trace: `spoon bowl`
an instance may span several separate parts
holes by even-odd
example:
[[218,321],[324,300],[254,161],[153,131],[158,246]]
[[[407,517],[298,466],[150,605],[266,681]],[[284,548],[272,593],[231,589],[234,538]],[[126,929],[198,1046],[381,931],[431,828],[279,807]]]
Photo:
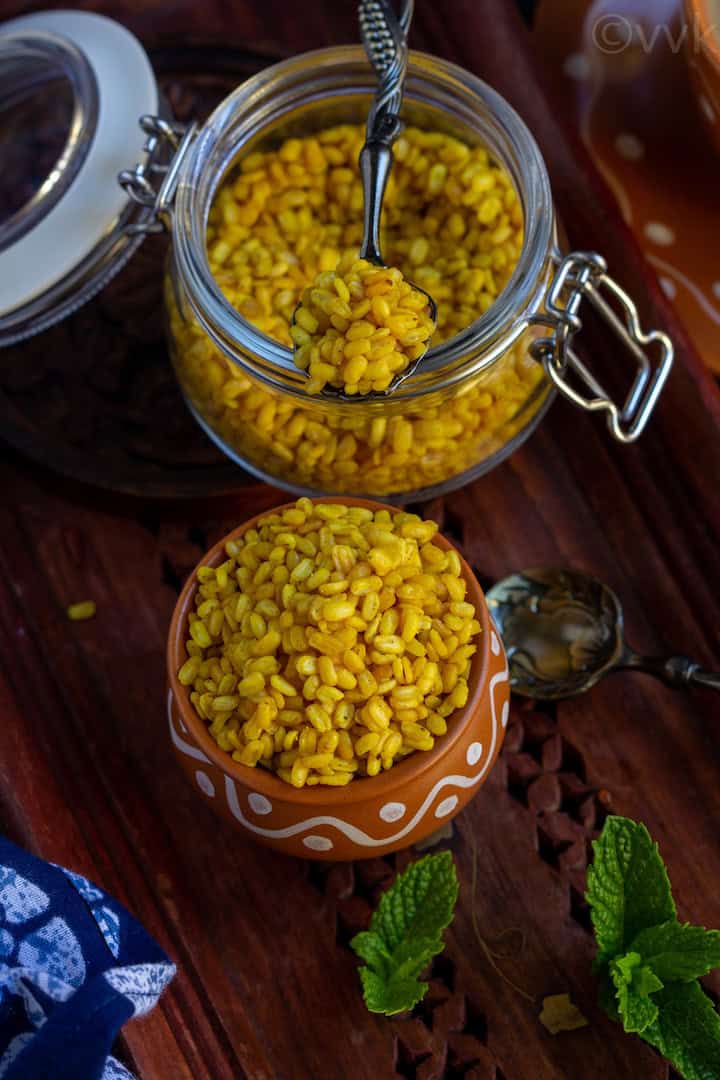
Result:
[[[393,377],[387,388],[381,391],[370,391],[364,394],[348,394],[340,388],[327,384],[318,395],[323,398],[341,402],[364,402],[384,399],[390,395],[403,383],[415,373],[427,354],[431,339],[429,339],[426,347],[420,355],[408,364],[408,366]],[[413,282],[405,279],[412,288],[426,297],[429,309],[429,314],[433,324],[437,325],[437,307],[434,300],[427,291]],[[296,324],[296,316],[301,305],[299,303],[292,314],[291,327]],[[366,259],[380,268],[386,268],[382,261]],[[299,345],[293,345],[293,352],[297,351]],[[309,380],[308,372],[303,372]]]
[[488,605],[504,643],[508,658],[511,687],[515,693],[535,699],[554,700],[575,696],[592,688],[606,675],[618,670],[636,670],[651,674],[672,687],[700,686],[720,690],[720,674],[704,670],[694,661],[682,656],[660,658],[640,656],[629,647],[624,638],[623,610],[619,599],[610,587],[584,572],[563,568],[535,568],[511,575],[495,584],[486,594]]
[[509,576],[493,586],[487,594],[488,603],[506,647],[510,669],[511,685],[516,693],[540,699],[555,699],[581,693],[591,688],[617,663],[623,651],[623,612],[616,594],[601,582],[584,574],[570,570],[536,568]]

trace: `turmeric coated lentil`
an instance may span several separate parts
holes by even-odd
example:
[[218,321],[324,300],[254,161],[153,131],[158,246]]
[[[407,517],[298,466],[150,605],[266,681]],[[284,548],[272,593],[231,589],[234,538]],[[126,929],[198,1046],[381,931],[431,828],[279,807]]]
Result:
[[[312,137],[288,139],[276,149],[253,152],[238,161],[238,170],[221,186],[211,213],[208,231],[208,255],[211,269],[225,295],[240,313],[275,340],[290,346],[289,325],[303,291],[323,271],[335,271],[343,255],[356,255],[362,240],[362,189],[357,160],[365,138],[364,126],[342,125],[321,131]],[[394,147],[395,164],[383,200],[382,247],[387,262],[428,292],[438,305],[438,342],[447,339],[474,322],[491,305],[509,279],[520,253],[523,236],[522,209],[509,175],[482,146],[470,147],[449,135],[407,127]]]
[[467,704],[470,664],[480,627],[473,605],[465,600],[466,587],[458,554],[432,543],[438,526],[413,514],[331,504],[314,504],[302,497],[294,507],[263,517],[256,527],[226,544],[226,559],[218,567],[200,567],[194,611],[190,612],[187,658],[178,672],[180,683],[190,688],[190,700],[220,747],[245,766],[264,765],[293,786],[315,785],[344,786],[355,776],[373,776],[415,750],[427,751],[445,732],[455,710]]
[[[544,401],[548,384],[541,367],[528,354],[529,339],[539,331],[529,329],[488,369],[445,390],[425,393],[416,399],[343,406],[297,397],[269,386],[230,359],[210,339],[180,295],[170,286],[167,291],[173,360],[183,389],[199,415],[232,451],[260,472],[306,489],[380,495],[432,488],[476,466],[508,442]],[[342,125],[243,156],[217,193],[208,225],[208,261],[218,285],[237,311],[266,335],[291,346],[290,323],[304,290],[321,273],[335,271],[342,258],[356,257],[362,237],[362,190],[356,162],[365,134],[362,126]],[[523,245],[523,212],[508,172],[481,146],[469,146],[449,135],[408,127],[395,145],[395,164],[384,199],[382,246],[389,264],[430,294],[438,306],[433,345],[452,337],[489,309],[510,278]]]
[[427,350],[434,328],[427,296],[412,286],[397,268],[379,267],[350,255],[342,256],[336,271],[323,271],[303,293],[289,333],[295,345],[294,359],[297,366],[308,371],[307,393],[319,393],[328,384],[341,389],[349,395],[386,391],[394,377],[404,371]]
[[93,618],[96,613],[96,605],[94,601],[81,601],[70,605],[67,609],[67,616],[72,621],[81,621]]

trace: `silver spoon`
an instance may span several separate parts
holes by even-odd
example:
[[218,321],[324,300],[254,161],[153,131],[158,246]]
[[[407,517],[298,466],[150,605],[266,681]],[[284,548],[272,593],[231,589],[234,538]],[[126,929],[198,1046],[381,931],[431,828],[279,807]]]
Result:
[[[391,0],[360,0],[359,9],[360,34],[368,57],[378,77],[378,87],[368,115],[365,143],[359,155],[359,164],[363,188],[364,204],[363,238],[358,257],[382,268],[386,266],[380,250],[380,223],[384,194],[393,162],[392,147],[402,129],[399,113],[403,95],[408,59],[407,37],[414,9],[414,0],[402,0],[400,14],[396,15]],[[395,375],[386,390],[362,395],[348,395],[339,388],[325,386],[320,395],[342,401],[359,402],[381,399],[390,394],[414,373],[427,352],[427,348],[404,370]],[[412,288],[426,296],[432,321],[437,323],[437,308],[434,300],[425,290],[411,281]],[[291,321],[294,326],[297,312],[296,308]]]
[[508,654],[511,687],[515,693],[537,699],[558,699],[578,695],[588,690],[606,675],[618,670],[635,670],[651,674],[673,688],[697,686],[720,690],[720,674],[704,670],[696,663],[682,656],[660,658],[639,656],[625,642],[623,634],[623,611],[618,597],[607,585],[579,571],[540,567],[512,575],[495,584],[487,593],[488,603]]

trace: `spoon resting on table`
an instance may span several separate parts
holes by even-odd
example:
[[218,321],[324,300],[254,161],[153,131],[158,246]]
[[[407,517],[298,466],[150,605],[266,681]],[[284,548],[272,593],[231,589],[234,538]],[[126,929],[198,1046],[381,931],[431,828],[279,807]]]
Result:
[[[360,34],[369,59],[378,77],[378,87],[368,115],[365,143],[359,155],[359,165],[363,191],[363,239],[357,259],[383,270],[389,270],[382,257],[380,246],[380,224],[384,194],[393,163],[392,147],[402,129],[399,113],[403,95],[408,58],[407,37],[414,8],[414,0],[402,0],[400,14],[396,15],[391,0],[360,0],[359,9]],[[340,401],[362,402],[381,399],[392,392],[416,371],[430,344],[429,337],[407,365],[394,375],[385,389],[363,393],[347,393],[344,389],[326,383],[318,395]],[[298,366],[305,367],[298,356],[308,334],[297,333],[297,327],[304,328],[298,318],[303,306],[302,301],[292,314],[291,329]],[[432,297],[417,284],[407,281],[412,291],[426,298],[427,316],[434,327],[437,322],[437,307]]]
[[690,659],[680,656],[661,658],[640,656],[630,648],[624,638],[622,605],[613,590],[595,578],[573,569],[538,568],[511,575],[495,584],[486,594],[489,607],[504,643],[508,658],[511,688],[517,694],[536,699],[555,700],[585,693],[606,675],[619,670],[640,671],[654,676],[672,688],[699,687],[720,690],[720,674],[707,671]]

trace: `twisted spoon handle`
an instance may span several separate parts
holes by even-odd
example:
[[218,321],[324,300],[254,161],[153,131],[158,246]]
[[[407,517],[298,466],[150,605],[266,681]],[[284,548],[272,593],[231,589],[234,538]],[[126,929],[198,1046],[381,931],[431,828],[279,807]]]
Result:
[[396,15],[390,0],[360,0],[359,11],[360,34],[369,59],[378,77],[379,85],[368,115],[366,141],[360,155],[359,161],[364,197],[364,226],[360,257],[383,266],[379,238],[381,210],[386,184],[393,162],[392,146],[401,129],[399,114],[403,93],[408,57],[407,35],[414,8],[413,0],[402,0],[400,14]]
[[618,666],[624,669],[637,670],[653,675],[669,686],[678,689],[690,686],[697,686],[716,690],[720,690],[720,673],[711,672],[701,668],[698,664],[688,658],[680,656],[662,658],[656,657],[644,657],[628,652],[623,657],[621,662]]

